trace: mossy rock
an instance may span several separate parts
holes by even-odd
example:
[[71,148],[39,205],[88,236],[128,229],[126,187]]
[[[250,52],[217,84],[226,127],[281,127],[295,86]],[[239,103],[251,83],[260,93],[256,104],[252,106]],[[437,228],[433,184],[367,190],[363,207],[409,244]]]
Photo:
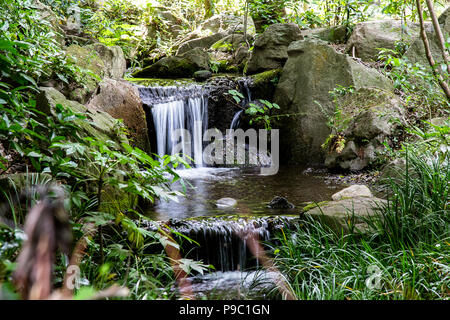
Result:
[[[72,112],[84,115],[88,119],[84,120],[78,119],[74,120],[75,124],[80,127],[81,131],[79,132],[82,137],[93,137],[105,142],[111,141],[120,147],[121,143],[128,143],[128,139],[124,133],[123,124],[105,112],[88,109],[87,107],[75,101],[68,100],[65,96],[55,89],[50,87],[43,87],[37,98],[37,109],[50,116],[57,117],[56,106],[60,105],[71,110]],[[118,207],[130,209],[130,196],[124,191],[114,188],[107,188],[102,195],[104,200],[100,210],[114,212]],[[92,170],[94,169],[86,166],[86,170]],[[120,176],[118,179],[122,179]]]
[[132,77],[147,78],[179,78],[192,77],[195,72],[199,70],[209,70],[209,54],[201,49],[199,48],[195,48],[179,56],[174,56],[166,57],[151,65],[141,70],[134,73]]
[[277,83],[282,72],[282,69],[278,69],[270,70],[256,74],[251,76],[251,78],[255,86],[261,86],[266,85],[270,83]]
[[179,78],[175,79],[161,78],[125,78],[125,80],[131,82],[135,84],[142,85],[147,87],[168,86],[188,86],[197,82],[191,78]]
[[255,97],[271,101],[275,92],[277,85],[282,73],[283,69],[273,69],[250,76],[251,80],[252,92]]
[[179,47],[177,51],[177,55],[180,55],[189,51],[195,48],[208,49],[223,38],[227,36],[227,33],[223,32],[219,33],[217,33],[203,37],[198,38],[194,39],[190,39],[187,41],[182,43]]
[[42,87],[36,101],[37,108],[45,114],[56,117],[56,105],[60,104],[64,107],[69,108],[72,112],[81,114],[87,117],[87,120],[76,119],[75,122],[82,130],[81,134],[85,136],[95,137],[103,141],[110,140],[116,141],[117,143],[128,142],[128,140],[122,131],[123,125],[107,113],[102,111],[89,110],[87,107],[75,101],[68,100],[65,96],[54,88],[50,87]]
[[214,43],[211,47],[212,50],[216,50],[220,51],[231,52],[236,51],[238,48],[243,47],[247,47],[247,42],[252,44],[253,39],[254,38],[248,35],[244,38],[244,34],[232,34],[225,37]]
[[68,95],[69,99],[77,101],[81,103],[85,103],[95,91],[99,83],[106,74],[106,68],[104,63],[100,56],[93,48],[84,47],[75,44],[68,46],[66,53],[69,62],[74,64],[87,72],[80,74],[81,78],[81,83],[75,84],[75,89],[69,90]]
[[305,214],[310,216],[314,219],[329,227],[334,232],[338,235],[344,234],[348,234],[356,232],[366,233],[370,231],[370,229],[367,220],[382,219],[382,213],[383,208],[386,204],[385,200],[373,197],[357,197],[353,198],[348,198],[335,201],[331,201],[320,203],[313,207],[305,211]]
[[[390,91],[372,87],[364,87],[352,92],[350,92],[338,98],[336,102],[340,109],[341,113],[341,121],[339,124],[338,130],[342,132],[346,132],[346,136],[355,136],[362,139],[370,139],[381,133],[388,135],[392,133],[392,126],[397,120],[403,122],[404,113],[400,98]],[[364,114],[369,113],[374,113],[374,123],[361,123]]]

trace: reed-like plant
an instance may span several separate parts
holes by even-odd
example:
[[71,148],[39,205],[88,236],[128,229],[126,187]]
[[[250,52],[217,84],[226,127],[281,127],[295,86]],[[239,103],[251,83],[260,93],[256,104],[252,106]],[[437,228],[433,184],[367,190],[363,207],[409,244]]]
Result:
[[399,176],[387,180],[388,204],[382,208],[382,218],[367,221],[372,232],[367,234],[337,235],[319,222],[306,217],[298,229],[291,233],[283,233],[278,236],[281,245],[273,248],[276,265],[286,274],[299,299],[448,299],[450,295],[450,178],[449,156],[443,159],[430,153],[417,154],[409,151],[406,158],[406,166]]

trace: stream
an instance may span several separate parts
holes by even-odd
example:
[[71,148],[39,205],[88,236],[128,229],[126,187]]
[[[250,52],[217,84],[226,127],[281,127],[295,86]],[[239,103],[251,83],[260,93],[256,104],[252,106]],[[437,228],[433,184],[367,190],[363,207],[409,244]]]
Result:
[[[191,168],[175,170],[182,180],[174,183],[172,189],[183,192],[186,196],[169,201],[158,201],[146,210],[146,215],[158,224],[167,224],[175,231],[195,241],[196,245],[186,241],[179,245],[181,257],[190,259],[214,266],[214,272],[194,273],[188,280],[196,298],[223,299],[265,299],[280,298],[276,284],[281,274],[262,268],[261,254],[273,239],[277,230],[292,228],[299,217],[303,207],[312,202],[319,202],[331,199],[331,195],[340,190],[342,186],[325,183],[325,173],[298,166],[282,166],[275,175],[262,175],[259,166],[242,165],[231,167],[207,166],[202,152],[205,145],[202,137],[208,127],[222,122],[222,133],[224,128],[239,129],[242,108],[234,109],[220,105],[221,114],[217,113],[217,105],[211,107],[211,87],[196,84],[177,86],[139,86],[139,91],[148,117],[149,137],[152,142],[153,151],[161,157],[166,154],[173,155],[180,151],[195,160]],[[294,207],[286,209],[273,209],[268,207],[269,202],[276,196],[285,197]],[[251,94],[246,81],[241,81],[242,107],[251,102]],[[264,159],[270,159],[269,154],[254,154],[262,165]],[[182,136],[177,134],[182,129],[186,134]],[[181,151],[176,146],[181,142]]]
[[[248,215],[252,216],[263,215],[271,215],[296,214],[300,212],[302,207],[309,202],[319,202],[331,199],[331,195],[339,191],[340,185],[325,184],[320,174],[303,174],[306,168],[294,167],[281,167],[277,175],[261,176],[259,168],[212,168],[205,167],[181,170],[176,171],[185,181],[186,197],[178,197],[178,202],[172,201],[159,201],[153,208],[149,208],[147,212],[148,216],[155,220],[183,219],[208,216],[229,215]],[[296,207],[292,209],[271,209],[266,206],[276,196],[283,196]],[[236,206],[230,207],[219,207],[216,201],[222,198],[234,198],[237,202]],[[179,181],[173,185],[173,189],[182,191],[183,187]]]

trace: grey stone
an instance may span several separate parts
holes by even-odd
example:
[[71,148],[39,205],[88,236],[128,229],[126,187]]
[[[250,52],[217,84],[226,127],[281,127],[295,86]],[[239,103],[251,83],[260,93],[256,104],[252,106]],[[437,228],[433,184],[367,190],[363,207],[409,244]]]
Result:
[[[232,33],[243,33],[244,29],[244,16],[239,16],[227,14],[219,14],[213,16],[205,21],[199,26],[199,30],[206,33],[213,34],[221,32]],[[252,35],[256,35],[256,29],[252,18],[249,15],[247,18],[247,34]]]
[[316,28],[312,29],[302,30],[302,35],[306,38],[315,38],[332,43],[345,43],[347,34],[347,30],[346,26],[342,25],[341,26],[337,26],[325,28]]
[[247,43],[252,43],[252,37],[248,35],[245,37],[241,34],[231,34],[221,39],[212,45],[210,49],[215,50],[227,52],[233,52],[242,47],[244,47],[248,49]]
[[200,48],[195,48],[178,56],[171,56],[163,58],[157,62],[141,70],[134,73],[133,76],[139,78],[173,78],[192,77],[195,72],[199,70],[209,70],[209,54]]
[[88,47],[94,49],[98,53],[104,64],[106,76],[110,78],[122,78],[126,70],[126,60],[122,48],[118,46],[107,46],[101,43],[96,43],[88,46]]
[[125,135],[121,133],[122,125],[108,113],[87,108],[87,107],[75,101],[68,100],[65,96],[54,88],[48,87],[41,87],[36,100],[36,106],[38,110],[49,116],[57,117],[56,109],[56,105],[60,104],[64,107],[69,108],[72,112],[81,114],[86,117],[86,120],[76,119],[75,122],[81,129],[80,133],[85,136],[98,138],[104,141],[108,140],[112,140],[120,143],[124,142],[128,143],[128,140]]
[[410,22],[406,24],[399,20],[389,19],[391,20],[382,20],[361,22],[356,25],[347,43],[346,51],[352,55],[354,51],[356,57],[358,57],[365,61],[377,61],[380,49],[380,48],[395,49],[396,42],[401,41],[410,42],[419,34],[420,28],[417,23]]
[[104,62],[98,53],[91,47],[83,47],[72,44],[67,49],[66,54],[68,61],[91,73],[83,73],[81,79],[81,83],[75,83],[70,85],[75,87],[74,88],[70,88],[67,93],[68,98],[82,103],[86,103],[96,90],[100,81],[104,78],[107,73],[107,70]]
[[220,208],[228,208],[233,207],[237,205],[237,201],[235,199],[231,198],[222,198],[218,200],[217,199],[216,206]]
[[354,60],[347,55],[339,53],[322,41],[310,39],[292,42],[288,49],[289,58],[285,65],[275,93],[274,100],[281,108],[280,112],[294,115],[288,118],[284,118],[276,124],[280,129],[280,136],[284,136],[281,144],[282,156],[285,160],[298,163],[322,164],[325,159],[325,154],[322,145],[330,135],[331,131],[327,124],[327,117],[334,115],[335,107],[330,92],[338,86],[359,88],[366,87],[375,87],[389,90],[393,89],[392,82],[374,69],[369,68]]
[[282,68],[288,58],[288,46],[294,41],[302,39],[301,31],[297,25],[292,23],[280,24],[282,23],[270,25],[264,32],[264,33],[257,38],[254,44],[254,48],[251,54],[246,71],[247,74],[252,74],[265,71],[272,69]]
[[211,78],[212,74],[209,70],[198,70],[200,71],[196,71],[193,76],[194,76],[194,79],[198,81],[205,81],[210,78]]
[[275,196],[270,202],[268,205],[268,208],[275,209],[290,209],[294,208],[294,205],[287,200],[286,198],[278,196]]
[[370,190],[367,186],[363,185],[353,185],[351,186],[346,188],[332,195],[332,199],[335,201],[341,200],[345,198],[366,197],[373,197],[373,196]]
[[356,197],[321,203],[304,213],[326,225],[337,234],[348,234],[356,232],[366,233],[371,231],[367,223],[367,220],[372,219],[382,219],[381,211],[387,202],[385,200],[374,197]]
[[215,43],[220,40],[227,36],[227,32],[218,32],[220,33],[215,33],[211,35],[206,36],[189,40],[181,44],[178,49],[176,55],[180,55],[189,51],[195,48],[208,49]]
[[402,105],[401,99],[391,92],[374,88],[363,87],[352,93],[339,98],[336,103],[340,106],[340,122],[338,127],[334,129],[343,134],[345,141],[345,147],[340,153],[336,150],[328,148],[328,152],[325,161],[325,165],[330,168],[340,167],[342,169],[353,171],[358,171],[363,169],[372,163],[378,160],[384,148],[383,142],[388,141],[390,136],[401,126],[405,123],[404,109]]
[[130,138],[130,144],[150,153],[150,145],[147,125],[146,116],[137,87],[124,80],[108,79],[104,79],[99,85],[99,89],[96,95],[87,103],[87,108],[92,111],[100,111],[105,112],[116,119],[122,119]]
[[[424,46],[421,37],[417,36],[403,57],[407,58],[411,63],[418,63],[428,68],[429,68],[429,63],[426,57]],[[432,25],[428,24],[426,31],[427,36],[429,41],[430,49],[433,57],[436,63],[439,64],[443,62],[443,59],[437,36]],[[445,11],[440,15],[439,20],[441,30],[445,38],[445,36],[450,34],[450,7],[447,7]]]

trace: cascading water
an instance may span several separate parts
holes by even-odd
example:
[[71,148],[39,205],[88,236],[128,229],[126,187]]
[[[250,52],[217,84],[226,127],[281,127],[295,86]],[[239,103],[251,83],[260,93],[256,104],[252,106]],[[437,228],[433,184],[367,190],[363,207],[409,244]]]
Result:
[[[258,258],[249,251],[249,241],[268,242],[273,236],[276,230],[292,228],[298,221],[297,217],[284,217],[236,218],[231,216],[219,218],[203,218],[199,220],[182,220],[172,219],[168,223],[171,229],[190,238],[200,244],[199,246],[190,244],[185,242],[181,249],[185,256],[197,260],[201,260],[207,264],[212,264],[219,271],[234,271],[238,270],[245,271],[260,265]],[[166,223],[159,224],[149,223],[145,226],[154,232],[160,228]]]
[[230,126],[230,129],[235,129],[239,128],[240,122],[240,118],[243,111],[244,110],[241,110],[237,112],[234,116]]
[[[194,159],[195,166],[200,167],[203,165],[202,151],[203,147],[202,134],[207,129],[208,121],[208,106],[207,91],[204,87],[196,85],[192,85],[187,87],[177,87],[173,86],[157,87],[138,87],[143,104],[147,105],[151,110],[156,133],[157,149],[158,156],[171,155],[181,153],[189,157]],[[181,130],[187,130],[188,136]]]
[[[251,92],[248,84],[248,80],[247,79],[243,79],[243,80],[239,82],[239,85],[243,94],[244,100],[243,98],[240,102],[241,107],[245,107],[252,101]],[[241,114],[242,114],[244,110],[240,110],[235,113],[230,126],[230,129],[238,129],[240,124]]]
[[[159,157],[181,153],[193,158],[197,169],[180,170],[179,174],[189,181],[193,187],[186,191],[187,196],[178,202],[158,202],[152,209],[160,222],[141,222],[144,226],[155,232],[170,226],[167,232],[177,232],[195,241],[180,241],[180,255],[184,258],[200,261],[205,264],[214,266],[217,272],[203,276],[199,274],[188,279],[192,284],[193,291],[209,294],[213,291],[232,292],[232,288],[238,290],[229,297],[239,297],[242,292],[255,292],[255,297],[262,297],[266,294],[255,289],[255,283],[259,283],[264,292],[272,292],[277,275],[262,268],[258,258],[267,259],[262,253],[266,248],[264,243],[273,243],[275,230],[294,227],[297,217],[261,217],[251,216],[251,212],[261,212],[260,203],[271,199],[272,192],[258,200],[258,208],[244,201],[231,209],[222,209],[215,206],[216,200],[224,197],[243,198],[261,181],[259,179],[240,189],[236,184],[235,168],[213,167],[209,168],[203,167],[207,159],[203,159],[203,136],[208,126],[217,128],[224,134],[227,129],[239,129],[241,118],[245,109],[252,100],[248,79],[241,79],[230,84],[230,80],[225,78],[223,86],[220,82],[203,86],[198,85],[139,87],[140,96],[147,112],[150,137]],[[228,104],[224,97],[228,90],[235,89],[238,85],[242,98],[239,107],[233,104]],[[257,161],[247,161],[252,164],[257,163],[262,166],[270,164],[270,156],[261,155],[246,147],[248,151],[248,159],[260,159]],[[247,216],[223,217],[224,210],[229,214],[246,212]],[[226,143],[225,148],[229,148],[228,135],[225,135]],[[248,198],[261,193],[260,189]],[[207,217],[215,213],[221,217]],[[185,219],[189,217],[202,217],[198,219]],[[247,179],[257,175],[247,174]],[[214,192],[216,186],[221,192]],[[223,181],[221,184],[210,181]],[[184,135],[179,131],[184,129]]]

